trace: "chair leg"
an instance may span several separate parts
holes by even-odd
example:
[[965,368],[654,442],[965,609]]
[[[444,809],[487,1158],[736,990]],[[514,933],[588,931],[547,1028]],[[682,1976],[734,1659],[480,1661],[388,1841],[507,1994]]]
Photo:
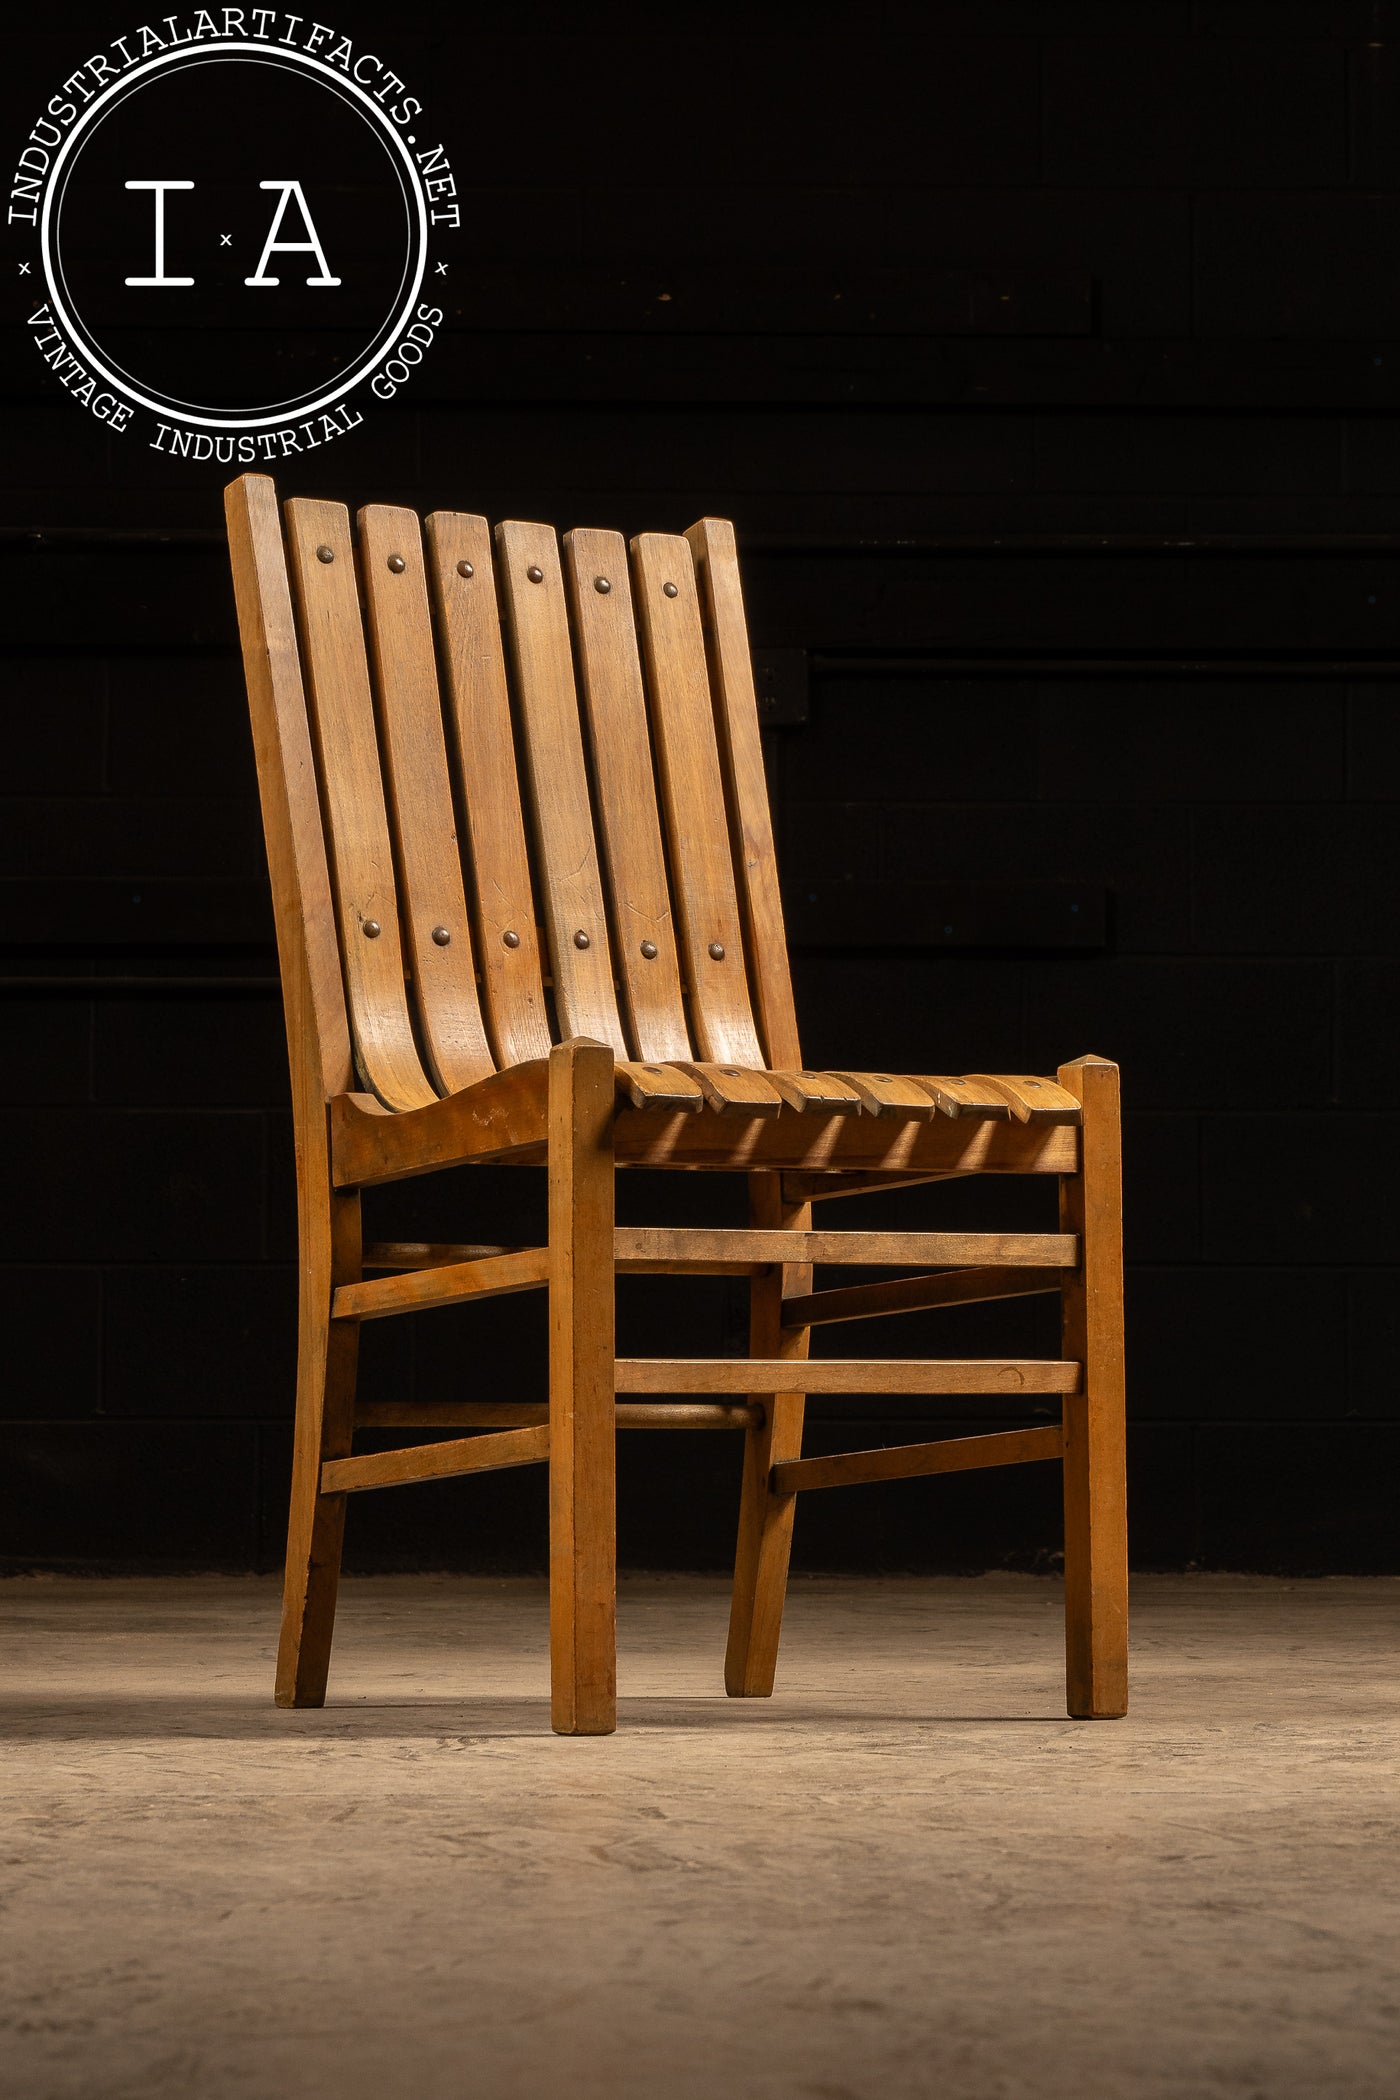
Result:
[[[750,1396],[762,1409],[761,1421],[746,1433],[734,1581],[725,1669],[726,1690],[731,1697],[763,1697],[772,1695],[787,1582],[796,1495],[773,1495],[769,1486],[772,1464],[801,1456],[805,1401],[799,1394]],[[750,1355],[806,1358],[810,1330],[783,1330],[781,1320],[782,1297],[811,1289],[811,1268],[792,1266],[766,1270],[751,1283]],[[755,1226],[805,1230],[811,1227],[811,1204],[791,1206],[782,1203],[779,1175],[768,1173],[750,1177],[750,1222]]]
[[551,1053],[549,1073],[550,1575],[552,1726],[558,1734],[607,1735],[616,1727],[615,1620],[616,1616],[614,1163],[612,1141],[615,1089],[613,1052],[583,1039],[560,1044]]
[[1091,1057],[1060,1067],[1059,1082],[1083,1104],[1081,1172],[1061,1181],[1061,1228],[1081,1235],[1081,1266],[1063,1289],[1063,1354],[1085,1366],[1081,1392],[1065,1399],[1064,1509],[1068,1712],[1075,1718],[1117,1718],[1127,1711],[1128,1552],[1127,1543],[1119,1074],[1117,1066]]
[[350,1454],[352,1444],[359,1323],[329,1320],[334,1285],[361,1277],[360,1195],[330,1192],[329,1196],[301,1190],[298,1371],[293,1471],[275,1700],[282,1707],[318,1707],[324,1704],[340,1572],[346,1497],[320,1493],[321,1462]]

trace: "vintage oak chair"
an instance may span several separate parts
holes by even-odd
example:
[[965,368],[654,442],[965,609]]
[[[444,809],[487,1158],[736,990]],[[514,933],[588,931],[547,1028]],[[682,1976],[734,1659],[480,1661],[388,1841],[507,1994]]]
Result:
[[[1048,1077],[899,1075],[805,1070],[798,1047],[734,533],[709,519],[679,537],[575,530],[559,545],[552,527],[459,514],[370,506],[351,519],[338,503],[293,499],[280,520],[273,481],[248,474],[227,489],[228,525],[275,909],[294,1095],[300,1250],[300,1321],[294,1469],[276,1698],[286,1706],[324,1701],[348,1493],[536,1462],[549,1465],[552,1724],[560,1733],[608,1733],[615,1725],[614,1429],[742,1427],[745,1439],[726,1686],[737,1697],[772,1691],[796,1495],[802,1490],[1039,1459],[1063,1463],[1069,1713],[1117,1717],[1126,1705],[1126,1554],[1117,1067],[1086,1057]],[[549,1292],[549,1398],[355,1405],[356,1342],[361,1321],[534,1288]],[[546,1167],[547,1246],[361,1244],[361,1190],[473,1161]],[[1059,1289],[1064,1361],[808,1360],[809,1331],[826,1322]],[[974,1174],[1058,1175],[1061,1229],[1055,1234],[813,1230],[811,1204],[843,1193]],[[1060,1395],[1061,1423],[830,1457],[801,1457],[804,1394]],[[750,1358],[616,1360],[614,1273],[744,1274],[751,1280]],[[749,1229],[615,1229],[614,1168],[637,1166],[746,1173]],[[368,1423],[487,1431],[384,1452],[354,1453],[355,1428]],[[815,1290],[814,1264],[915,1269],[901,1279]]]

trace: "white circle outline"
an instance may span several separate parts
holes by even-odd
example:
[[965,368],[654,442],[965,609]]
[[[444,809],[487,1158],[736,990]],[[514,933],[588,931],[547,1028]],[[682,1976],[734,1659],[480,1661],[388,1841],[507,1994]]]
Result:
[[[249,430],[293,422],[323,410],[355,389],[379,361],[382,353],[378,348],[351,377],[318,399],[290,411],[247,417],[201,415],[153,401],[113,374],[95,354],[65,308],[55,286],[51,255],[51,215],[60,172],[80,131],[111,97],[142,74],[150,74],[173,61],[194,56],[187,46],[179,46],[124,72],[82,112],[56,156],[45,196],[40,232],[42,266],[55,315],[98,373],[125,398],[161,417],[214,430]],[[417,205],[418,263],[406,300],[387,336],[391,338],[407,326],[426,270],[428,233],[425,201],[417,170],[401,138],[362,86],[313,56],[288,47],[285,60],[303,66],[357,97],[394,143],[408,171]],[[243,42],[206,46],[200,54],[209,59],[248,55],[263,58],[273,55],[266,44]]]
[[[294,403],[283,400],[266,403],[257,415],[260,425],[275,424],[315,412],[314,406],[308,406],[303,396]],[[378,347],[366,361],[366,365],[386,355],[403,326],[402,315],[396,315],[380,326],[374,339]],[[196,51],[165,54],[170,59],[180,58],[190,70],[202,63],[217,63],[220,53],[215,47],[199,47]],[[168,393],[163,404],[164,412],[178,419],[190,419],[200,414],[199,406]],[[133,394],[140,382],[107,351],[111,381]],[[71,160],[61,180],[55,179],[53,186],[55,218],[61,216],[73,164]],[[56,232],[53,246],[53,267],[67,297],[66,274]],[[342,376],[349,368],[348,364],[326,382],[330,399],[340,386],[352,387],[358,382],[356,375],[345,381]],[[89,113],[94,120],[89,140],[102,121],[117,108],[119,98],[113,97],[100,112],[95,105]],[[340,91],[347,83],[333,70],[329,89],[353,111],[354,106]],[[401,198],[405,205],[405,222],[411,233],[410,189],[403,183],[401,171],[397,171],[401,184]],[[412,257],[407,252],[394,297],[397,301],[407,280]],[[71,314],[72,330],[87,351],[90,342],[84,329]],[[228,427],[233,427],[233,408],[226,411],[209,411]],[[258,62],[276,66],[279,62],[274,51],[259,55]],[[380,132],[372,129],[372,135],[387,153],[388,147]],[[111,84],[114,90],[123,84],[129,76],[125,74]],[[52,294],[56,288],[46,268],[46,280]]]

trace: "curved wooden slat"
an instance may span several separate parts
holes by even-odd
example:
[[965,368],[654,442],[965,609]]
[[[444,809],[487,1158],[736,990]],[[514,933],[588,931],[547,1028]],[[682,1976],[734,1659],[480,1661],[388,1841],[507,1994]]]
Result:
[[787,1071],[802,1067],[749,645],[733,524],[726,520],[704,518],[686,531],[701,589],[721,756],[725,774],[733,856],[743,908],[754,995],[769,1066]]
[[293,498],[285,510],[323,802],[349,1012],[358,1069],[377,1097],[393,1109],[417,1108],[437,1098],[418,1053],[405,990],[396,887],[348,514],[343,504]]
[[1061,1123],[1078,1123],[1081,1119],[1080,1103],[1074,1096],[1055,1082],[1035,1075],[1007,1075],[978,1074],[970,1076],[1003,1097],[1016,1121],[1039,1126]]
[[760,1069],[766,1062],[753,1018],[694,564],[688,541],[678,536],[645,533],[633,541],[633,562],[671,873],[690,1007],[691,1031],[702,1061]]
[[423,1050],[439,1092],[450,1093],[472,1084],[495,1069],[480,1010],[437,681],[434,646],[418,517],[411,509],[370,505],[359,512],[361,566],[374,667],[386,785],[395,841],[407,947]]
[[831,1075],[847,1083],[858,1095],[863,1112],[879,1117],[902,1117],[929,1121],[937,1111],[932,1097],[914,1081],[901,1075],[842,1071]]
[[438,618],[450,750],[466,820],[479,966],[489,1035],[502,1068],[546,1055],[551,1048],[494,575],[490,527],[482,516],[436,511],[426,519],[428,561]]
[[615,952],[630,1032],[640,1059],[691,1058],[652,761],[645,699],[631,597],[626,543],[619,533],[578,528],[564,537],[564,552],[597,795],[599,823],[611,902]]
[[609,940],[588,787],[559,551],[552,527],[510,520],[496,527],[502,595],[510,639],[532,809],[534,837],[560,1033],[563,1038],[585,1037],[607,1044],[624,1061],[628,1056],[615,1000]]

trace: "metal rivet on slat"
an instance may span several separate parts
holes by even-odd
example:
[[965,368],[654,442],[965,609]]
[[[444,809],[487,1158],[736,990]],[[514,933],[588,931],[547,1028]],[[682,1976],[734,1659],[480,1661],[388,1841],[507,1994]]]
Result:
[[520,944],[520,935],[513,930],[506,930],[502,936],[503,944],[510,949],[518,948]]
[[723,944],[719,942],[713,942],[709,944],[708,953],[711,959],[718,961],[725,958],[725,949]]
[[591,945],[589,936],[582,930],[577,930],[573,937],[574,945],[580,949],[586,949]]
[[406,566],[405,558],[398,554],[394,554],[387,558],[387,567],[392,573],[399,574],[404,573]]
[[325,565],[334,562],[334,551],[329,545],[320,545],[316,550],[318,560]]
[[458,561],[456,566],[458,575],[469,581],[474,575],[474,569],[473,564],[466,560]]
[[372,919],[367,919],[362,922],[362,932],[365,937],[371,939],[378,938],[382,930],[379,921]]
[[740,1076],[738,1068],[721,1068],[722,1076]]
[[649,940],[643,940],[640,945],[641,955],[648,960],[656,959],[658,952],[656,944]]
[[538,584],[543,581],[543,571],[538,565],[532,565],[527,568],[527,577],[530,582]]
[[431,937],[434,943],[440,946],[445,946],[449,944],[451,939],[451,933],[445,925],[434,926],[431,932]]
[[605,576],[600,575],[595,577],[594,582],[595,591],[603,595],[609,594],[611,587],[610,580]]
[[669,598],[675,598],[678,594],[678,588],[674,582],[667,581],[663,585],[663,592]]

